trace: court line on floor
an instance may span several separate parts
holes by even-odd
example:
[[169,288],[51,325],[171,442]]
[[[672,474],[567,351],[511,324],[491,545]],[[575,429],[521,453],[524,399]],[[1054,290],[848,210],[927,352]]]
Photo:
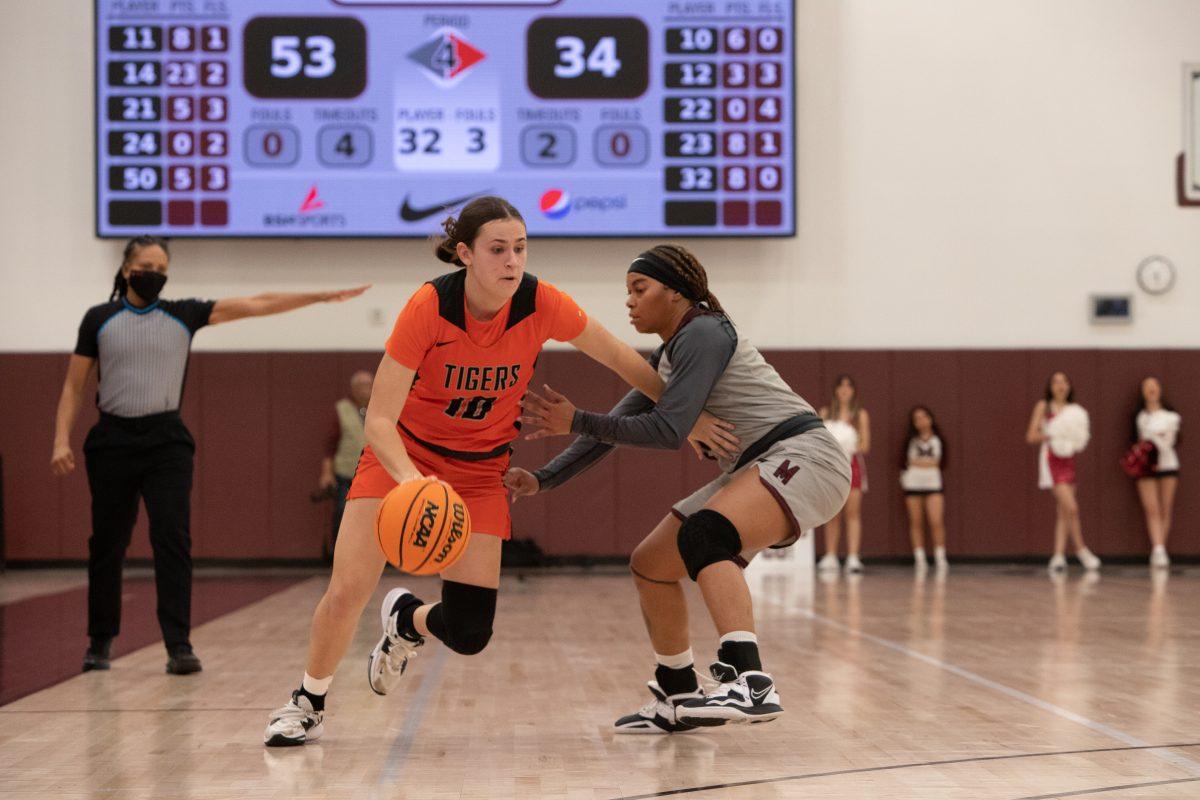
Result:
[[[1152,745],[1086,749],[1032,753],[1024,753],[969,757],[936,761],[907,763],[794,775],[667,790],[651,793],[614,798],[614,800],[648,800],[652,798],[757,785],[890,771],[927,767],[944,766],[1007,760],[1134,751],[1173,748],[1200,747],[1200,742],[1163,745]],[[1187,778],[1171,782],[1182,782],[1200,779]],[[1046,795],[1045,798],[1056,797],[1061,795]],[[1021,800],[1039,800],[1036,798],[1024,798]]]
[[1091,795],[1103,793],[1133,789],[1200,781],[1200,777],[1167,780],[1096,788],[1066,792],[1060,792],[1020,798],[1018,800],[1056,800],[1060,798]]
[[424,714],[425,708],[439,682],[450,651],[448,647],[440,646],[421,681],[420,686],[407,707],[403,724],[386,757],[375,786],[371,793],[372,798],[379,797],[379,790],[385,786],[389,789],[394,789],[406,766],[407,758]]
[[[902,644],[855,629],[809,610],[805,610],[801,613],[814,621],[853,635],[941,669],[962,678],[1086,727],[1115,740],[1134,747],[1145,747],[1148,743],[1123,731],[1048,702],[1032,695],[997,682],[953,664],[921,653]],[[1170,753],[1151,750],[1152,755],[1196,775],[1200,775],[1200,762]]]

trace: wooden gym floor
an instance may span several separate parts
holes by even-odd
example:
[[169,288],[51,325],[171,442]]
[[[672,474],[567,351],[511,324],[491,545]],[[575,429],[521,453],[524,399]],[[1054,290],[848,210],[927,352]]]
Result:
[[[378,633],[377,605],[371,604],[332,687],[324,739],[302,748],[266,750],[260,741],[268,712],[285,702],[301,674],[310,614],[325,585],[323,575],[311,575],[197,627],[193,638],[205,672],[189,677],[166,676],[160,642],[115,659],[111,672],[80,675],[0,707],[0,797],[17,798],[587,798],[970,798],[1008,800],[1078,797],[1167,799],[1200,797],[1200,569],[1179,568],[1155,580],[1145,568],[1108,568],[1094,581],[1077,572],[1054,582],[1039,567],[957,567],[943,580],[899,568],[875,568],[856,580],[809,581],[780,576],[754,580],[764,661],[777,680],[787,714],[777,722],[668,737],[612,735],[611,721],[643,705],[652,664],[631,582],[617,571],[532,573],[504,579],[494,642],[482,655],[464,659],[431,642],[414,662],[399,693],[377,698],[365,684],[366,657]],[[0,603],[60,590],[77,592],[77,584],[11,571],[0,579]],[[700,667],[715,653],[715,638],[692,586],[694,645]],[[43,624],[42,637],[69,639],[75,665],[84,645],[81,619],[70,631]],[[425,596],[435,595],[435,581],[410,581]],[[0,628],[0,646],[13,647],[12,624]],[[381,584],[378,597],[399,579],[391,572]]]

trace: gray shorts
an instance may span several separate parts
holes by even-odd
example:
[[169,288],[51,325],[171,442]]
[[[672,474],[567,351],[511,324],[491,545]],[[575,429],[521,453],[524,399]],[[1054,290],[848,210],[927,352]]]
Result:
[[[785,547],[797,541],[804,532],[825,523],[841,510],[850,491],[851,475],[850,462],[843,449],[828,431],[822,427],[777,442],[760,457],[731,473],[724,473],[672,507],[673,513],[684,519],[702,508],[719,491],[746,470],[756,469],[761,482],[783,509],[792,523],[792,534],[772,547]],[[747,551],[741,554],[747,562],[756,553]]]

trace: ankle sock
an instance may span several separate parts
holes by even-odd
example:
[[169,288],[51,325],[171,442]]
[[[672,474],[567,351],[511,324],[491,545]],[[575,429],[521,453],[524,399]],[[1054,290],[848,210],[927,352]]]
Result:
[[415,611],[425,603],[414,595],[406,595],[397,600],[392,612],[397,615],[397,632],[403,637],[412,641],[420,640],[421,635],[415,628],[414,617]]
[[739,675],[748,671],[761,671],[762,667],[757,644],[757,637],[753,632],[745,631],[733,631],[722,636],[718,653],[718,659],[734,667]]
[[663,691],[669,696],[697,691],[699,687],[693,667],[694,659],[690,648],[682,653],[674,655],[667,655],[655,654],[657,664],[655,672],[655,679]]
[[325,697],[332,681],[332,676],[322,679],[317,679],[305,672],[300,689],[301,693],[308,698],[315,711],[323,711],[324,707]]

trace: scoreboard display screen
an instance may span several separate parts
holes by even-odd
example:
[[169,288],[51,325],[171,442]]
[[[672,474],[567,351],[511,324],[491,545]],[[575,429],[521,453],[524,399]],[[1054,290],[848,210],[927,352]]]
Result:
[[790,0],[517,0],[420,3],[403,0],[96,0],[96,207],[98,236],[119,238],[141,233],[189,237],[423,237],[472,197],[494,193],[513,201],[537,236],[783,236],[795,234],[794,5]]

